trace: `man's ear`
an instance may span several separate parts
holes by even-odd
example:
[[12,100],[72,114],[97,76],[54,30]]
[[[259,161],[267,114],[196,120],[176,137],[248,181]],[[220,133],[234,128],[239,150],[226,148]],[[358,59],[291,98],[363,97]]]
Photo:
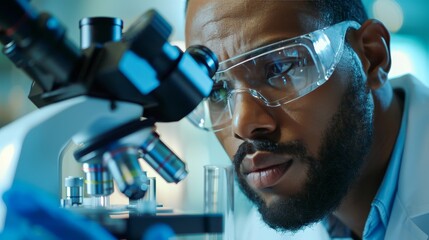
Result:
[[390,34],[384,25],[380,22],[376,20],[368,20],[355,32],[362,52],[361,55],[364,68],[367,74],[367,83],[369,88],[375,90],[382,86],[388,80],[388,73],[391,67],[390,44]]

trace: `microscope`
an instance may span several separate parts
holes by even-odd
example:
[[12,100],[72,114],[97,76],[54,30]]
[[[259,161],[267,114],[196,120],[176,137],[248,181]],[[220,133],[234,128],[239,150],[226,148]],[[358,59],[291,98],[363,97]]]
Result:
[[[0,40],[3,45],[3,53],[18,67],[34,80],[28,97],[39,109],[19,119],[0,129],[0,160],[4,168],[0,169],[0,195],[17,184],[24,183],[58,199],[58,205],[86,216],[94,216],[99,223],[119,238],[140,239],[145,227],[154,222],[166,222],[178,233],[222,233],[222,216],[214,214],[186,214],[160,215],[127,209],[127,218],[112,218],[105,199],[113,192],[113,180],[130,202],[137,203],[148,196],[153,183],[140,166],[139,159],[143,159],[167,182],[179,182],[187,176],[186,165],[161,141],[154,127],[156,122],[170,122],[180,120],[193,110],[210,93],[213,83],[211,78],[217,70],[218,63],[215,55],[203,46],[193,46],[183,52],[177,47],[170,45],[167,40],[172,30],[170,25],[154,10],[147,11],[122,34],[122,20],[115,18],[85,18],[80,21],[81,33],[81,44],[80,49],[67,39],[65,29],[55,17],[47,13],[38,13],[26,0],[6,0],[0,9]],[[73,154],[85,173],[85,180],[78,177],[65,178],[66,197],[61,199],[61,154],[68,143],[74,143],[77,147]],[[5,204],[0,199],[0,233],[9,220]],[[85,207],[82,188],[85,183],[87,192],[98,204]]]

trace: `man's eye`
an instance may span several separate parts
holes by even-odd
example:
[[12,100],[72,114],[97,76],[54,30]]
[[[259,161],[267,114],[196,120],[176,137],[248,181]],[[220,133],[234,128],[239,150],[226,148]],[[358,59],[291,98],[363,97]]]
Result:
[[211,103],[215,104],[219,103],[223,103],[227,101],[228,93],[227,89],[225,88],[224,83],[223,84],[222,81],[213,86],[212,92],[210,94],[209,98]]
[[269,65],[268,66],[266,69],[266,77],[267,79],[281,75],[285,74],[286,73],[293,67],[294,63],[289,61],[285,62],[279,61],[281,62],[275,62]]
[[266,80],[268,84],[269,85],[277,89],[282,89],[286,88],[289,82],[293,77],[291,72],[295,66],[295,62],[287,61],[278,61],[280,62],[276,62],[269,65],[266,71]]
[[284,59],[280,61],[273,62],[266,67],[266,82],[268,85],[277,89],[287,89],[291,84],[294,85],[299,77],[302,73],[307,65],[307,62],[305,58],[297,58],[293,59]]

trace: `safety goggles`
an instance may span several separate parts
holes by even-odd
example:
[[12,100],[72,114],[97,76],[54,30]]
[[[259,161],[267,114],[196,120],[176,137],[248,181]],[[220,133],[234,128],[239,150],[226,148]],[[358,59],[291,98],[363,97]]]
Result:
[[358,29],[361,25],[353,21],[345,21],[340,23],[303,35],[264,46],[221,62],[218,70],[213,78],[214,84],[211,94],[200,103],[194,111],[190,113],[187,117],[193,124],[205,130],[218,131],[230,126],[234,113],[238,96],[242,94],[248,94],[269,107],[277,107],[288,103],[308,94],[323,84],[330,78],[342,56],[344,49],[346,32],[350,28]]

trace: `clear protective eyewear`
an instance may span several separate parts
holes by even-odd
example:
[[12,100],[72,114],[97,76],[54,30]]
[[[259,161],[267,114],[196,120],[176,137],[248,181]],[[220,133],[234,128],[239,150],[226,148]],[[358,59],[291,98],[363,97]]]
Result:
[[220,63],[218,70],[213,78],[214,84],[212,91],[209,96],[202,101],[187,117],[195,126],[206,130],[219,131],[230,126],[239,94],[248,94],[264,103],[267,107],[277,107],[295,100],[318,88],[330,78],[342,56],[344,49],[346,32],[350,28],[358,29],[360,24],[353,21],[345,21],[340,23],[303,35],[264,46],[226,60]]

